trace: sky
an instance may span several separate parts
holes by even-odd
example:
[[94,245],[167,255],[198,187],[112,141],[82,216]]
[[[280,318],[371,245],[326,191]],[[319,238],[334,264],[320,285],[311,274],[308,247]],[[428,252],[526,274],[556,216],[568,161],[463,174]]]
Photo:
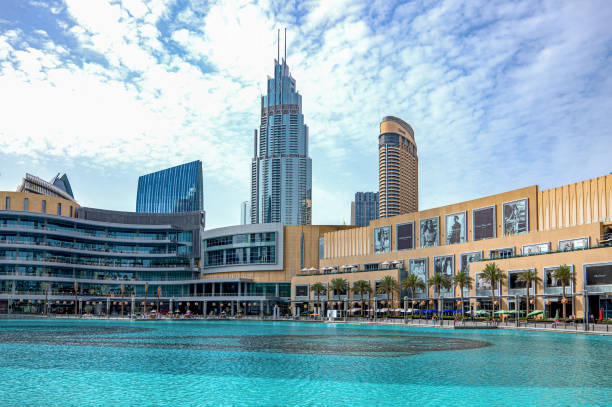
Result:
[[608,174],[612,171],[612,4],[608,1],[390,1],[207,1],[0,0],[0,190],[15,190],[26,171],[49,180],[58,172],[67,172],[77,201],[83,206],[134,211],[138,176],[196,159],[203,160],[206,228],[239,224],[241,202],[249,199],[253,128],[259,128],[259,98],[276,56],[276,30],[287,28],[287,61],[303,100],[303,110],[310,137],[310,153],[313,163],[313,224],[350,223],[350,204],[355,192],[378,190],[378,134],[381,117],[394,114],[414,127],[419,159],[419,209],[426,209],[533,185],[545,189]]

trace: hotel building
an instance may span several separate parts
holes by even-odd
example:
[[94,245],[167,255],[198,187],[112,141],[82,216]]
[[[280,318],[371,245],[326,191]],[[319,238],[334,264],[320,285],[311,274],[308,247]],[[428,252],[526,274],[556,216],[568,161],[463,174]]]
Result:
[[267,94],[261,97],[260,113],[261,117],[259,131],[254,131],[254,154],[251,166],[251,223],[282,223],[286,225],[302,225],[311,224],[312,162],[308,152],[308,128],[305,124],[302,109],[302,98],[296,88],[296,82],[290,73],[286,61],[286,49],[285,58],[280,62],[280,57],[274,61],[274,76],[267,79]]
[[385,116],[380,124],[379,147],[379,217],[383,218],[418,211],[418,160],[417,149],[414,136],[414,132],[411,126],[403,120],[393,116]]
[[[474,281],[473,287],[463,291],[465,309],[491,309],[491,290],[480,276],[486,264],[494,261],[508,276],[495,291],[501,302],[496,308],[513,310],[518,300],[526,310],[526,286],[515,278],[519,272],[529,269],[534,270],[542,281],[531,288],[530,297],[535,299],[529,308],[543,310],[552,317],[561,307],[562,293],[561,283],[554,278],[554,270],[565,264],[572,269],[574,278],[567,288],[568,314],[581,318],[586,311],[597,318],[601,309],[604,317],[612,317],[612,174],[585,181],[546,190],[533,186],[446,206],[371,221],[369,226],[325,233],[319,270],[301,273],[292,279],[292,300],[297,309],[311,306],[316,299],[309,287],[317,281],[329,285],[332,279],[342,277],[352,286],[358,280],[368,280],[373,290],[364,299],[364,305],[358,305],[361,296],[350,293],[323,296],[324,309],[362,306],[383,308],[392,299],[376,292],[377,283],[386,276],[391,276],[400,283],[409,273],[417,274],[425,282],[436,273],[443,273],[451,277],[459,270],[468,270]],[[407,307],[437,308],[438,293],[430,286],[413,294],[404,290],[393,295],[394,308],[404,307],[404,299],[413,300]],[[457,309],[461,294],[458,286],[440,292],[444,309]]]

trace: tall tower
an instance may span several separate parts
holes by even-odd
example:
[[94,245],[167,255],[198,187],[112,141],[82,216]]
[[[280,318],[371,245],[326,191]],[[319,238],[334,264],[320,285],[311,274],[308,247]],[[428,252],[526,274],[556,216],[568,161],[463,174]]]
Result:
[[381,218],[418,211],[418,160],[417,149],[414,137],[414,132],[410,125],[403,120],[393,116],[385,116],[380,123],[379,148],[379,214]]
[[311,224],[312,162],[308,155],[308,128],[304,123],[301,95],[297,92],[295,79],[291,77],[286,61],[286,29],[285,33],[285,58],[280,62],[280,31],[279,29],[278,56],[274,64],[274,77],[267,78],[267,94],[261,97],[261,118],[259,132],[254,131],[254,155],[252,161],[251,202],[251,223],[265,223],[280,222],[286,225],[294,225]]

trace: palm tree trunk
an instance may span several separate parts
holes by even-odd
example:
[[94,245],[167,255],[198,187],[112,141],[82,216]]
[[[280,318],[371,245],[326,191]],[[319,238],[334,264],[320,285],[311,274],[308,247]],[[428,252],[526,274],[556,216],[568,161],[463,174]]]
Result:
[[410,302],[411,310],[411,320],[413,320],[414,312],[414,288],[411,288],[411,298]]
[[463,287],[461,284],[460,289],[460,300],[461,312],[462,320],[464,317],[464,313],[463,296]]
[[492,289],[491,287],[492,293],[491,291],[492,297],[492,317],[494,320],[495,316],[495,295],[494,291],[496,290],[494,288],[495,286],[493,282],[491,283]]
[[[563,315],[564,321],[566,318],[566,302],[564,301],[562,301],[563,309]],[[562,282],[563,290],[563,296],[562,296],[564,300],[566,299],[565,294],[566,284],[565,286],[565,281]],[[585,311],[585,317],[587,314],[585,309]]]
[[[530,293],[530,289],[529,285],[527,285],[526,290],[527,290],[526,301],[526,317],[529,313],[529,307]],[[520,312],[519,313],[520,315]]]

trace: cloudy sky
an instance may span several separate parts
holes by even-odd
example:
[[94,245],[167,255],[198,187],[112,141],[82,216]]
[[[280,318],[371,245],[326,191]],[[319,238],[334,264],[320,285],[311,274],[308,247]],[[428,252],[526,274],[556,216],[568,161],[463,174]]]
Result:
[[84,206],[134,211],[138,175],[197,159],[203,160],[208,228],[239,223],[240,202],[249,198],[250,168],[253,129],[258,127],[259,98],[276,56],[276,28],[288,28],[288,64],[303,98],[304,117],[310,128],[310,154],[313,160],[313,224],[335,224],[350,220],[350,202],[355,191],[376,191],[378,183],[377,137],[379,120],[385,115],[398,115],[413,126],[419,151],[420,209],[425,209],[535,184],[545,189],[612,172],[612,7],[609,1],[389,1],[204,1],[0,0],[0,190],[15,190],[26,171],[50,180],[57,172],[67,172],[77,199]]

